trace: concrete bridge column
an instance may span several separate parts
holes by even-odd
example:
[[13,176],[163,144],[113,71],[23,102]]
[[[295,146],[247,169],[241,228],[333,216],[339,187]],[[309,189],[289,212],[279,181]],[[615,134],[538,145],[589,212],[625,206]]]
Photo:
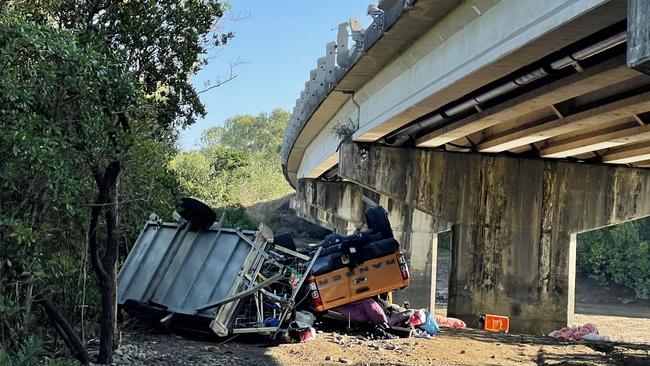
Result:
[[566,325],[573,294],[574,271],[575,233],[650,215],[650,171],[623,167],[571,163],[551,160],[537,160],[500,156],[346,144],[340,148],[339,171],[342,177],[366,188],[414,207],[437,219],[453,224],[452,266],[450,280],[448,313],[464,320],[471,326],[476,326],[480,314],[491,313],[511,316],[511,331],[516,332],[542,334]]
[[413,307],[435,308],[435,274],[437,234],[450,228],[448,224],[408,205],[349,182],[326,182],[303,178],[299,183],[296,195],[291,202],[291,207],[296,210],[297,214],[307,220],[335,231],[340,234],[351,234],[354,230],[365,226],[364,214],[366,207],[361,198],[365,195],[382,205],[387,210],[395,238],[399,241],[401,249],[405,254],[411,271],[411,280],[408,289],[396,292],[397,302],[408,300]]

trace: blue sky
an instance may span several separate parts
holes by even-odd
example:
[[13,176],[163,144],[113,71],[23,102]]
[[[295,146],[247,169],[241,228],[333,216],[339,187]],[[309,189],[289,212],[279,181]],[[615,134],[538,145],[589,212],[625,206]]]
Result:
[[325,55],[325,43],[336,40],[337,25],[356,15],[366,27],[372,20],[365,13],[370,0],[303,0],[283,1],[253,0],[231,0],[232,15],[245,14],[246,18],[236,21],[223,21],[223,31],[232,30],[237,34],[225,47],[219,48],[216,57],[192,80],[198,90],[204,89],[206,80],[213,81],[227,77],[230,73],[229,63],[240,59],[246,62],[234,68],[235,79],[219,87],[202,94],[201,98],[208,111],[207,117],[182,132],[181,146],[185,150],[194,148],[203,130],[223,123],[227,118],[239,114],[254,114],[280,107],[290,111],[309,76],[309,71],[315,67],[317,58]]

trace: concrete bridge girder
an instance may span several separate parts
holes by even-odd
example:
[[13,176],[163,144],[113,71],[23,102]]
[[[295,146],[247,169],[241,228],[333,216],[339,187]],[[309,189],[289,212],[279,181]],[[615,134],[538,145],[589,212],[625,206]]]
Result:
[[[568,163],[559,161],[397,148],[345,144],[341,148],[338,170],[344,179],[402,204],[407,204],[431,216],[433,221],[452,222],[453,238],[452,267],[449,290],[449,313],[475,326],[480,313],[495,313],[508,315],[512,318],[511,327],[514,332],[541,334],[565,325],[572,310],[575,251],[575,233],[650,215],[650,171],[632,168]],[[411,247],[422,244],[411,242]]]
[[[336,149],[340,141],[332,131],[337,123],[353,120],[358,128],[353,137],[356,142],[373,142],[475,89],[479,88],[599,30],[625,19],[625,0],[608,1],[600,0],[545,1],[525,0],[515,2],[490,0],[483,1],[456,2],[450,13],[442,17],[426,31],[422,31],[417,40],[389,63],[371,73],[363,72],[365,82],[349,85],[345,78],[331,92],[303,127],[291,151],[287,165],[289,179],[293,182],[302,177],[313,178],[336,164]],[[417,2],[419,6],[436,8],[428,2]],[[388,42],[386,48],[395,48],[393,43]],[[416,17],[409,12],[404,17]]]

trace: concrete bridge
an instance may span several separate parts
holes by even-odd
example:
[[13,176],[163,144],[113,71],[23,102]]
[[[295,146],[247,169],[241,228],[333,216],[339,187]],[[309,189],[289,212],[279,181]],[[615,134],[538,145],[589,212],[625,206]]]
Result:
[[448,312],[476,326],[479,313],[509,314],[513,331],[542,334],[567,324],[573,311],[577,233],[650,215],[650,165],[650,1],[640,0],[467,0],[385,0],[368,9],[373,22],[363,30],[356,18],[340,25],[337,41],[328,43],[297,102],[283,142],[282,165],[288,180],[297,190],[292,205],[302,217],[345,234],[363,223],[363,194],[379,201],[389,210],[394,229],[408,257],[414,277],[413,286],[404,294],[417,306],[434,306],[436,243],[439,233],[452,230],[452,263],[450,275]]

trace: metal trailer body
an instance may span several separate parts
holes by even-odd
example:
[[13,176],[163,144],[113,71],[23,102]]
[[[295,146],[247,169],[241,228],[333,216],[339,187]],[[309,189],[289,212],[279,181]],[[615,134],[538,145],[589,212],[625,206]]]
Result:
[[[175,313],[213,319],[210,326],[217,335],[224,336],[230,333],[255,332],[272,333],[277,331],[293,309],[295,298],[318,254],[310,257],[273,244],[273,232],[262,224],[257,231],[223,228],[216,224],[207,230],[191,231],[188,224],[149,222],[145,226],[118,275],[118,304],[122,305],[129,299],[151,304],[170,313],[164,320],[169,320]],[[265,326],[264,320],[272,315],[279,320],[279,325],[272,327]],[[270,285],[291,280],[291,285],[281,286],[282,290],[268,291]]]

